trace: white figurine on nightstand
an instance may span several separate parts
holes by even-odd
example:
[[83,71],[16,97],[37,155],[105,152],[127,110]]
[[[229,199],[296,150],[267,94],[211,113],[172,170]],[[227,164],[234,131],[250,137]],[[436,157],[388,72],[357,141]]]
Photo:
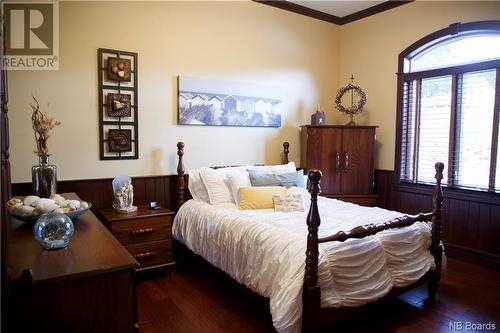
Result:
[[137,207],[133,205],[133,186],[131,181],[131,177],[124,175],[120,175],[115,178],[112,183],[115,200],[113,207],[117,212],[124,213],[128,213],[137,211]]

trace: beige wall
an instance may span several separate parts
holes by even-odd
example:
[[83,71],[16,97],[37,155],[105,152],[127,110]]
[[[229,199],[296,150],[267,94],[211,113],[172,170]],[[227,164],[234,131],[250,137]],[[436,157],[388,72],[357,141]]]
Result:
[[[454,23],[500,18],[500,2],[417,1],[340,27],[324,22],[253,2],[61,2],[60,7],[60,70],[56,72],[9,72],[12,178],[14,182],[30,181],[30,166],[36,163],[28,103],[32,94],[38,97],[44,109],[64,123],[55,130],[50,142],[52,160],[58,167],[59,179],[103,178],[125,173],[135,176],[175,173],[176,154],[175,145],[180,139],[186,143],[185,163],[188,168],[205,165],[251,163],[276,163],[280,161],[281,141],[288,140],[291,144],[291,159],[299,163],[299,126],[307,123],[318,101],[327,113],[328,123],[342,124],[347,122],[347,117],[333,110],[333,100],[338,87],[347,83],[351,73],[368,94],[368,103],[365,111],[355,119],[361,124],[379,125],[376,168],[390,170],[394,169],[394,155],[396,115],[396,84],[397,56],[402,50],[425,35]],[[283,105],[283,126],[279,129],[176,126],[176,78],[179,74],[268,84],[282,87],[285,97]],[[99,47],[139,52],[139,121],[140,159],[131,161],[99,161],[96,54]]]
[[[250,163],[280,163],[281,142],[288,140],[291,144],[291,159],[299,162],[299,125],[307,123],[318,102],[328,106],[337,87],[337,60],[338,26],[253,2],[112,2],[61,2],[60,7],[60,70],[52,72],[9,72],[12,182],[30,181],[30,167],[38,161],[33,153],[35,145],[31,128],[29,103],[32,93],[41,101],[42,111],[48,112],[63,123],[55,129],[50,141],[51,161],[58,166],[58,180],[112,177],[122,173],[138,176],[176,173],[176,141],[186,142],[185,161],[187,168],[208,165]],[[281,87],[285,96],[283,107],[283,126],[279,129],[260,128],[190,127],[176,125],[176,78],[179,74],[260,83]],[[98,148],[97,65],[97,51],[100,47],[139,52],[139,131],[140,155],[138,160],[124,161],[100,161]]]
[[[368,93],[368,101],[365,111],[355,119],[360,123],[380,126],[377,133],[376,168],[390,170],[394,170],[395,141],[396,129],[396,92],[397,84],[396,77],[398,56],[400,52],[421,38],[433,32],[447,27],[453,23],[500,19],[500,1],[471,1],[467,2],[459,1],[417,1],[367,18],[340,27],[339,60],[339,85],[345,85],[353,72],[357,83]],[[335,120],[338,124],[347,122],[347,117],[337,113]]]

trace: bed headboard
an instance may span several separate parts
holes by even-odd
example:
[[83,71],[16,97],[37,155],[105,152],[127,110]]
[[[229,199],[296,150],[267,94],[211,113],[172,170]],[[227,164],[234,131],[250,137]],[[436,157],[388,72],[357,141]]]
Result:
[[[183,142],[178,142],[177,145],[178,165],[177,166],[177,204],[176,208],[178,209],[185,201],[191,197],[187,185],[187,176],[185,168],[183,161],[184,151],[185,146]],[[289,163],[289,157],[288,159],[290,142],[284,142],[283,145],[282,159],[282,163],[285,164]],[[212,168],[220,168],[227,167],[229,166],[215,166]]]

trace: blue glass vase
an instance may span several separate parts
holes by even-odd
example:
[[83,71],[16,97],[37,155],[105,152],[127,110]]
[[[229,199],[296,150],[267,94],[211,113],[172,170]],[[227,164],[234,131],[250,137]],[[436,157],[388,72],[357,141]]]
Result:
[[40,243],[43,248],[48,249],[54,249],[63,248],[67,246],[74,232],[74,227],[70,218],[64,214],[60,213],[49,213],[41,216],[36,223],[33,230],[35,239]]

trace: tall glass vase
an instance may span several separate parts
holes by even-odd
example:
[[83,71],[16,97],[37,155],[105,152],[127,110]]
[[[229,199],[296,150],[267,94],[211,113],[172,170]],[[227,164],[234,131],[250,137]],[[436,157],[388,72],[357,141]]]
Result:
[[32,167],[32,185],[34,194],[40,197],[44,198],[48,198],[53,194],[57,193],[57,169],[55,165],[49,165],[49,155],[38,155],[40,164]]

